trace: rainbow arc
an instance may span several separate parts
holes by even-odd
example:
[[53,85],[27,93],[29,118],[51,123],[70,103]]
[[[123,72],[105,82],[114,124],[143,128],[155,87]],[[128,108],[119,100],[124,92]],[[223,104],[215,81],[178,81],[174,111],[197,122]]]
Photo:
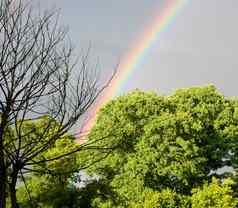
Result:
[[[167,0],[162,12],[159,13],[150,26],[143,31],[141,38],[137,42],[138,44],[133,47],[118,66],[116,75],[112,80],[109,87],[105,91],[96,104],[94,108],[90,113],[91,117],[83,126],[80,132],[89,132],[96,120],[96,115],[99,110],[108,100],[117,95],[121,88],[131,76],[143,59],[148,52],[151,46],[160,39],[162,33],[169,28],[176,18],[188,3],[190,0]],[[81,140],[87,139],[83,136]]]

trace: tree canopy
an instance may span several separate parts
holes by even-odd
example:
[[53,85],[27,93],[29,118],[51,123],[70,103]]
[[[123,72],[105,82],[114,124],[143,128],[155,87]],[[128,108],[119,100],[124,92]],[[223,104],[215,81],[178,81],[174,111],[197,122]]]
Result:
[[[111,101],[101,109],[98,115],[96,123],[89,136],[89,141],[95,141],[98,146],[106,147],[106,149],[88,151],[84,153],[80,157],[82,161],[92,162],[99,157],[103,159],[88,169],[89,174],[94,172],[99,176],[101,181],[108,185],[108,189],[114,194],[114,199],[104,197],[99,199],[94,199],[99,202],[98,207],[129,207],[131,203],[138,203],[143,200],[143,193],[158,193],[155,197],[160,197],[164,198],[168,193],[175,194],[177,198],[191,197],[192,193],[199,198],[199,191],[195,192],[194,189],[202,187],[205,181],[210,182],[213,175],[220,180],[232,175],[233,174],[225,171],[219,173],[217,170],[226,166],[236,168],[237,162],[238,120],[238,100],[225,98],[213,85],[205,87],[197,87],[177,90],[172,96],[159,96],[154,93],[146,93],[137,90]],[[173,196],[171,200],[169,207],[173,207]],[[192,205],[195,207],[199,205]]]

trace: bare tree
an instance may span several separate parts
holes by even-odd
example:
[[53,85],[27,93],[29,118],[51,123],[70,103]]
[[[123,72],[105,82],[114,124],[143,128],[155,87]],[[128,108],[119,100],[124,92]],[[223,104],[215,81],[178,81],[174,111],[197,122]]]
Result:
[[[48,150],[51,145],[58,139],[72,128],[85,112],[92,104],[104,87],[100,87],[98,79],[88,68],[88,60],[87,56],[81,57],[79,65],[75,60],[72,46],[65,41],[67,33],[66,29],[58,25],[58,20],[57,13],[50,11],[46,11],[42,14],[37,14],[30,4],[23,3],[21,0],[16,1],[12,0],[2,0],[0,7],[0,208],[6,208],[7,187],[9,187],[11,202],[13,208],[17,207],[16,196],[16,185],[18,176],[25,167],[29,167],[48,161],[55,160],[80,150],[76,149],[54,158],[46,158],[42,161],[36,159],[39,154]],[[44,122],[43,131],[37,133],[37,137],[33,139],[30,135],[34,130],[34,127],[28,131],[22,129],[25,120],[33,120],[41,118],[44,114],[47,118]],[[14,133],[8,130],[14,128]]]

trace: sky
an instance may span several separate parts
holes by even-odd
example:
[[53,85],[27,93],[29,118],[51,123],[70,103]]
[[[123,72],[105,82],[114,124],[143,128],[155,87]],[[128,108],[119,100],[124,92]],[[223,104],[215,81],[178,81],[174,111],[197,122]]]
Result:
[[[237,25],[238,15],[238,0],[190,0],[156,42],[153,43],[133,73],[130,79],[125,82],[120,88],[120,93],[123,94],[136,88],[148,91],[155,91],[160,94],[171,94],[175,89],[184,87],[201,86],[209,84],[213,84],[226,96],[238,96],[238,84],[237,80],[238,76],[238,29]],[[102,79],[109,76],[117,65],[118,61],[124,57],[133,47],[140,36],[143,35],[145,28],[150,26],[155,18],[163,11],[165,3],[171,0],[72,0],[40,0],[41,8],[55,7],[60,8],[61,14],[60,19],[61,23],[69,27],[69,35],[78,53],[81,53],[91,46],[91,62],[93,63],[99,60],[100,66],[99,68]]]

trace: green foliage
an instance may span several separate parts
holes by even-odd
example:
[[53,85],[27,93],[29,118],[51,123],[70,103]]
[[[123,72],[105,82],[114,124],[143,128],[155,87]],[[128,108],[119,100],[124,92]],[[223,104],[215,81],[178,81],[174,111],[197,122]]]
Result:
[[176,192],[169,189],[163,189],[161,192],[153,191],[146,192],[144,195],[144,201],[140,203],[133,204],[129,207],[134,208],[189,208],[190,206],[190,197],[183,196],[176,193]]
[[[47,151],[42,151],[35,160],[35,164],[30,168],[33,169],[33,173],[25,174],[25,185],[23,180],[20,186],[18,186],[17,191],[17,200],[21,207],[30,207],[34,206],[41,207],[57,208],[62,206],[69,207],[73,204],[77,204],[78,193],[76,189],[72,184],[71,179],[75,171],[78,170],[78,166],[77,161],[78,153],[70,154],[60,158],[60,156],[65,154],[74,150],[79,146],[75,143],[75,139],[71,136],[65,134],[59,138],[54,142],[50,144],[50,148],[47,149]],[[23,122],[22,127],[22,131],[26,131],[32,142],[34,142],[34,138],[37,138],[37,133],[42,133],[44,127],[47,123],[48,118],[44,117],[39,120],[33,121],[27,121]],[[57,123],[55,123],[45,136],[51,133],[56,129],[53,128],[58,128]],[[33,127],[34,131],[32,133],[28,133]],[[47,142],[47,137],[46,139],[38,142]],[[59,159],[55,160],[51,160],[51,159],[59,157]],[[37,161],[45,161],[46,162],[37,163]],[[24,139],[23,142],[24,145]]]
[[[44,163],[40,164],[34,165],[34,169],[41,172],[42,171],[48,171],[53,174],[65,176],[72,174],[72,172],[78,170],[77,157],[78,152],[73,154],[70,154],[56,160],[48,161]],[[74,150],[78,147],[78,144],[76,144],[74,138],[70,136],[65,135],[59,139],[52,145],[50,149],[44,152],[37,157],[37,160],[41,160],[53,158],[57,158],[57,157],[68,153],[73,151]]]
[[[228,165],[236,168],[238,164],[238,101],[226,99],[213,86],[201,87],[177,90],[172,96],[159,96],[154,93],[146,93],[137,90],[113,100],[103,107],[98,115],[96,123],[90,134],[89,140],[93,144],[88,149],[77,154],[70,155],[55,161],[49,161],[40,165],[34,165],[33,169],[38,172],[28,176],[27,181],[27,186],[32,198],[31,203],[28,195],[23,186],[19,187],[17,192],[19,201],[22,207],[39,206],[52,208],[65,207],[82,207],[109,208],[114,207],[121,208],[125,207],[136,208],[177,208],[217,207],[225,208],[238,206],[237,195],[233,189],[238,186],[226,178],[230,174],[224,173],[219,176],[225,181],[221,184],[217,179],[213,179],[211,183],[208,183],[217,169]],[[55,142],[51,144],[51,148],[38,156],[37,161],[56,157],[72,150],[77,146],[71,136],[65,135]],[[100,180],[92,180],[87,186],[76,189],[70,181],[73,175],[70,173],[80,167],[87,165],[91,165],[87,170],[89,174],[99,176]],[[44,119],[38,123],[25,123],[25,128],[37,128],[41,131],[41,125],[44,125]],[[41,176],[40,171],[48,171],[47,175]],[[56,123],[51,131],[58,127]],[[54,176],[49,174],[62,173]]]
[[101,180],[92,180],[87,186],[83,187],[78,190],[79,196],[79,207],[89,208],[93,207],[97,207],[108,208],[113,207],[114,201],[114,193],[107,184],[103,183],[105,182]]
[[218,180],[214,178],[213,178],[211,184],[204,184],[202,188],[198,188],[193,190],[193,193],[191,201],[192,201],[192,208],[199,208],[203,207],[212,208],[234,208],[238,206],[238,198],[233,198],[234,191],[233,191],[231,186],[234,182],[232,180],[228,179],[224,180],[224,181],[221,185]]
[[19,188],[18,187],[17,196],[18,200],[21,207],[26,208],[35,207],[39,207],[56,208],[64,206],[65,207],[71,207],[69,206],[75,204],[76,200],[74,199],[77,197],[77,193],[74,187],[66,186],[66,184],[61,182],[58,178],[46,176],[34,176],[26,180],[27,183],[28,193],[23,185]]
[[130,207],[133,208],[191,208],[189,207],[196,208],[206,207],[211,208],[234,208],[238,206],[238,198],[234,197],[234,191],[232,187],[235,183],[230,179],[225,179],[222,184],[217,178],[212,178],[212,182],[209,184],[207,183],[203,184],[202,188],[196,188],[192,190],[192,196],[187,196],[181,195],[169,189],[164,189],[160,192],[156,191],[146,191],[143,195],[144,200],[142,202],[132,203]]
[[[222,167],[227,164],[236,165],[237,157],[238,127],[237,111],[238,102],[235,100],[230,100],[218,93],[214,86],[208,86],[177,90],[172,96],[158,96],[154,93],[145,93],[138,90],[113,100],[103,107],[98,115],[96,124],[90,133],[89,140],[101,148],[91,150],[83,153],[80,157],[82,163],[86,161],[92,163],[97,159],[103,159],[88,169],[88,173],[97,173],[115,193],[112,207],[128,207],[131,201],[136,203],[142,201],[142,194],[145,190],[150,189],[156,191],[156,197],[165,196],[165,190],[174,190],[178,195],[189,196],[192,189],[200,186],[211,177],[210,172]],[[103,206],[99,204],[98,207]]]

